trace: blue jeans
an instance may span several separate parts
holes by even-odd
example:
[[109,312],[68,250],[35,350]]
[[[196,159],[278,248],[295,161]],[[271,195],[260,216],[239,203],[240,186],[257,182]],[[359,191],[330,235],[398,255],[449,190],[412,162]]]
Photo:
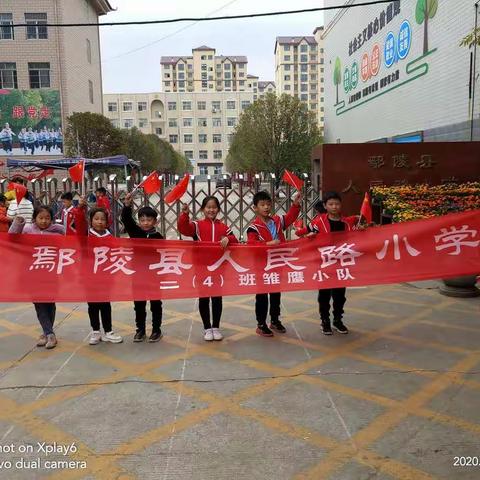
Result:
[[54,321],[55,321],[56,307],[55,303],[34,303],[35,308],[37,315],[38,320],[43,330],[44,335],[46,336],[54,333],[53,329]]

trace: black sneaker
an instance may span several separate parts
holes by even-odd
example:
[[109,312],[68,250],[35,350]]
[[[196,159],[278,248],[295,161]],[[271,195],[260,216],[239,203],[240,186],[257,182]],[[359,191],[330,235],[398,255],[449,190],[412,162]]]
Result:
[[266,324],[260,324],[262,325],[257,325],[256,333],[261,336],[268,337],[273,337],[274,335],[272,331],[270,330]]
[[160,331],[153,331],[150,336],[148,342],[151,343],[158,342],[163,336],[162,332]]
[[334,328],[340,333],[344,334],[348,334],[349,333],[348,329],[343,323],[341,319],[337,320],[334,320],[333,325]]
[[276,321],[272,321],[270,325],[270,329],[275,330],[280,333],[286,333],[286,329],[283,325],[279,320],[274,320]]
[[324,322],[322,321],[321,325],[323,334],[326,335],[331,335],[333,334],[329,320],[328,322]]
[[133,342],[143,342],[146,338],[146,336],[145,331],[137,331],[134,337]]

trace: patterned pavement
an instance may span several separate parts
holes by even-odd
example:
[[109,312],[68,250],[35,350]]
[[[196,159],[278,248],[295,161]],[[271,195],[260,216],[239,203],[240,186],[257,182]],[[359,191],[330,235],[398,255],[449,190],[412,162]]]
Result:
[[39,330],[30,304],[0,304],[0,479],[196,479],[290,479],[375,480],[480,479],[480,466],[473,466],[480,458],[480,300],[444,298],[434,289],[421,289],[402,284],[349,290],[345,321],[352,330],[348,336],[325,337],[320,332],[315,292],[289,293],[282,296],[283,319],[289,331],[272,339],[255,336],[252,297],[224,297],[223,342],[203,342],[201,324],[194,300],[169,301],[164,303],[164,338],[157,344],[132,344],[133,310],[131,303],[114,303],[114,329],[126,337],[124,344],[88,346],[89,325],[85,305],[59,304],[57,312],[58,348],[50,352],[33,346]]

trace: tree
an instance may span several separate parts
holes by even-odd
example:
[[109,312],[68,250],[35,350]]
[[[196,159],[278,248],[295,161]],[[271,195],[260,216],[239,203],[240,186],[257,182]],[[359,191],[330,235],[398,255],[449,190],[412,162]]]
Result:
[[476,28],[478,29],[473,29],[471,33],[464,37],[460,45],[463,46],[467,46],[470,48],[475,45],[480,46],[480,27]]
[[301,172],[310,171],[310,156],[312,148],[321,141],[315,117],[297,98],[284,94],[278,98],[275,94],[268,94],[255,102],[243,112],[237,125],[226,162],[227,168],[230,172],[238,171],[252,173],[263,171],[275,173],[277,180],[285,169]]
[[124,137],[121,131],[113,126],[109,119],[99,114],[88,112],[76,113],[67,118],[67,127],[65,133],[65,140],[66,154],[69,156],[82,156],[86,158],[97,158],[115,155],[124,153],[125,148]]
[[416,22],[420,25],[424,22],[424,32],[423,55],[427,54],[429,50],[428,43],[428,20],[433,18],[437,12],[438,6],[438,0],[417,0],[415,16]]
[[333,78],[334,85],[336,86],[336,103],[337,105],[339,101],[338,96],[338,87],[341,83],[342,79],[341,68],[341,62],[339,57],[337,57],[335,61],[335,65],[334,69]]

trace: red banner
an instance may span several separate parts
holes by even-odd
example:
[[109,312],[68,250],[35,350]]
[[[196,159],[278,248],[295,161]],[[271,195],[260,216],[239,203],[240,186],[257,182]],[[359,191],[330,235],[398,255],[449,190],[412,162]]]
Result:
[[361,231],[317,235],[270,247],[266,246],[233,245],[224,251],[218,244],[182,241],[105,238],[44,235],[18,235],[0,234],[1,261],[0,266],[0,302],[41,301],[71,302],[190,298],[209,296],[252,294],[266,292],[308,290],[404,282],[476,274],[480,273],[480,211],[472,211],[427,220],[382,226]]

